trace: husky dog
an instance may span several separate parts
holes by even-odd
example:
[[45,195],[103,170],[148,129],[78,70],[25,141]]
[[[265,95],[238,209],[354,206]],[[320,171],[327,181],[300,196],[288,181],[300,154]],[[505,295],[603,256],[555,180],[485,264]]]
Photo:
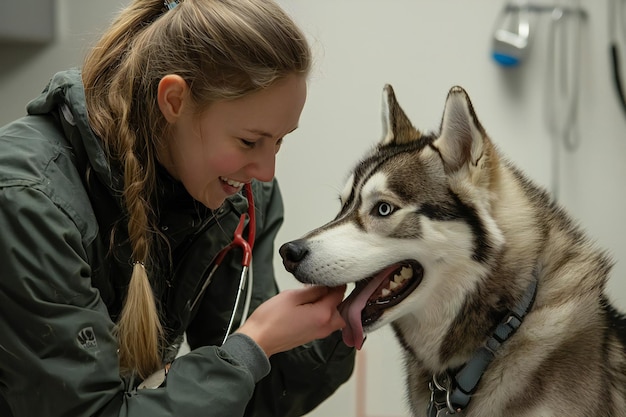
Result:
[[404,352],[408,403],[414,416],[519,417],[613,417],[626,416],[626,318],[611,306],[604,288],[612,262],[604,252],[597,249],[558,204],[501,155],[482,127],[466,92],[460,87],[452,88],[447,97],[439,133],[422,133],[415,128],[397,102],[392,86],[386,85],[383,96],[383,139],[354,169],[341,195],[341,210],[334,220],[279,248],[285,268],[301,282],[330,286],[354,283],[355,288],[339,307],[347,324],[343,332],[344,343],[360,349],[366,334],[390,323]]

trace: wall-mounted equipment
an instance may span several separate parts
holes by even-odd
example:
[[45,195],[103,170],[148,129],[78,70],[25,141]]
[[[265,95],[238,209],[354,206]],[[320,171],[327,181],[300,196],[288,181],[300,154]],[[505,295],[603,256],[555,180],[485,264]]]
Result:
[[[578,132],[577,116],[579,101],[579,93],[583,23],[587,18],[587,14],[581,6],[581,0],[555,0],[554,4],[535,4],[525,0],[518,0],[504,5],[496,23],[492,44],[492,56],[497,63],[504,67],[519,66],[529,54],[530,39],[534,38],[533,42],[544,40],[547,44],[547,55],[545,59],[546,72],[544,94],[545,109],[544,114],[546,126],[551,137],[552,155],[552,181],[551,190],[555,198],[559,195],[561,148],[571,152],[575,151],[579,145],[580,139]],[[536,36],[541,23],[547,23],[547,31],[545,36]],[[541,22],[540,15],[549,16],[549,20]]]
[[520,65],[528,54],[530,44],[536,30],[536,16],[540,14],[550,14],[562,17],[568,17],[572,16],[586,18],[586,12],[578,5],[578,1],[573,2],[576,4],[567,5],[568,1],[561,1],[553,5],[535,4],[527,0],[518,0],[518,1],[505,4],[498,16],[493,33],[492,46],[492,58],[500,65],[507,67],[514,67]]
[[530,39],[530,17],[529,2],[514,7],[508,5],[503,9],[498,18],[493,36],[492,56],[496,62],[503,66],[507,67],[518,66],[526,54]]

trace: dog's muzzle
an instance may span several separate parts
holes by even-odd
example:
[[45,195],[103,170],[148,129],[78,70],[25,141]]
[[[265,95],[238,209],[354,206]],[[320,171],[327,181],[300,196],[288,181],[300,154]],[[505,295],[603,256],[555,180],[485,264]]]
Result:
[[[372,327],[379,321],[386,310],[390,309],[409,296],[421,284],[424,274],[424,269],[420,263],[411,259],[406,259],[401,261],[392,263],[386,266],[372,275],[355,281],[355,288],[343,301],[338,308],[342,316],[346,322],[346,326],[343,330],[343,339],[346,344],[360,349],[364,340],[364,327]],[[300,266],[310,252],[310,249],[305,239],[300,239],[283,244],[279,250],[285,269],[292,274],[301,282],[309,284],[319,284],[323,281],[323,277],[312,277],[300,270]]]

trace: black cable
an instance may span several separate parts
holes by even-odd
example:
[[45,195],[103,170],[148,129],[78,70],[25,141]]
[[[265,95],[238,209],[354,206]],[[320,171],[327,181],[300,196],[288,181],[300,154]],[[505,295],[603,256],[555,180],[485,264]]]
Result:
[[622,109],[626,116],[626,97],[622,83],[621,76],[621,69],[619,52],[617,44],[618,38],[616,34],[617,27],[616,26],[619,13],[618,14],[619,8],[617,2],[618,0],[614,0],[609,3],[609,35],[612,39],[610,48],[611,50],[611,56],[613,77],[614,83]]
[[616,45],[613,43],[611,46],[611,50],[613,75],[615,86],[622,108],[626,115],[626,98],[622,84],[621,79],[621,74],[619,57],[619,53]]

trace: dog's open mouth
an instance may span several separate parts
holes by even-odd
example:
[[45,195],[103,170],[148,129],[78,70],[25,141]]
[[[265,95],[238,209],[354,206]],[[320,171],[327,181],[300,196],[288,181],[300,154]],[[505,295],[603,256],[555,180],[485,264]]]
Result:
[[386,309],[396,305],[410,294],[421,283],[423,276],[423,268],[419,263],[413,260],[409,260],[391,265],[378,273],[374,276],[357,282],[355,288],[347,298],[340,305],[339,309],[347,325],[343,330],[343,339],[346,344],[360,349],[364,341],[363,326],[371,324],[378,320]]

